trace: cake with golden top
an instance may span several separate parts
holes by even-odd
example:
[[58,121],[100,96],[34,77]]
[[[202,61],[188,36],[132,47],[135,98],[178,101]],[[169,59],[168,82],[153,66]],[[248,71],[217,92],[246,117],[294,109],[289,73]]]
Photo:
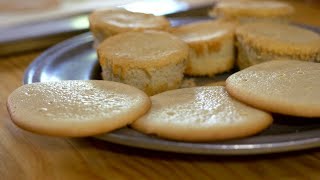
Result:
[[169,28],[170,24],[168,20],[163,16],[154,16],[156,15],[128,11],[122,8],[116,8],[114,9],[109,9],[97,10],[90,14],[89,19],[90,25],[90,29],[94,36],[98,42],[102,42],[106,38],[116,34],[131,31],[154,30],[165,30]]
[[183,40],[188,44],[190,48],[190,52],[189,59],[186,69],[185,74],[189,75],[198,76],[212,76],[216,74],[228,71],[233,67],[234,63],[234,32],[235,24],[226,22],[218,21],[205,21],[203,22],[193,23],[174,28],[170,32]]
[[238,61],[237,63],[240,69],[256,64],[273,59],[294,59],[298,60],[320,62],[320,35],[312,31],[294,25],[275,23],[258,22],[256,23],[251,23],[240,26],[236,31],[236,35],[238,48]]
[[188,45],[178,38],[166,32],[154,31],[148,31],[144,32],[129,32],[118,34],[107,39],[98,46],[98,57],[102,70],[102,75],[104,79],[120,82],[134,86],[144,91],[149,95],[151,95],[180,87],[183,77],[186,61],[188,57],[189,51]]
[[281,21],[285,20],[294,13],[294,8],[289,4],[284,2],[276,1],[227,1],[225,2],[220,2],[215,6],[213,8],[209,13],[209,15],[214,16],[228,20],[235,20],[241,22],[241,23],[246,22],[250,22],[258,20],[260,21],[262,20]]

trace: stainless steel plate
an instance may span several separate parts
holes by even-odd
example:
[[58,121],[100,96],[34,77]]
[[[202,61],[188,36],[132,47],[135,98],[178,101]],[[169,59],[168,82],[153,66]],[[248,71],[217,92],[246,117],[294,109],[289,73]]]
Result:
[[[155,150],[176,152],[181,153],[225,155],[243,155],[282,152],[305,149],[309,148],[320,147],[320,119],[310,119],[293,117],[278,115],[274,115],[275,122],[270,128],[255,136],[241,139],[215,142],[195,143],[171,141],[151,136],[145,135],[129,128],[123,128],[107,134],[102,134],[95,137],[106,141],[129,146]],[[43,82],[47,81],[68,80],[80,79],[84,80],[91,79],[101,79],[100,75],[100,71],[95,50],[92,48],[93,38],[89,32],[63,42],[47,50],[32,63],[25,72],[24,83]],[[213,81],[226,78],[229,74],[225,74],[209,80]],[[320,29],[313,28],[313,30],[320,32]],[[203,81],[203,79],[197,79],[197,81]]]

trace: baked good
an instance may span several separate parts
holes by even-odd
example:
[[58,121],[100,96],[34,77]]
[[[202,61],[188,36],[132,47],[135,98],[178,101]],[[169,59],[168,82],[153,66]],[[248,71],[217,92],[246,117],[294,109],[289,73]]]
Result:
[[289,16],[294,13],[294,8],[289,4],[284,2],[276,1],[224,1],[217,3],[209,13],[210,16],[218,17],[227,20],[236,21],[240,23],[243,23],[255,21],[271,21],[286,22]]
[[222,86],[207,86],[203,87],[187,88],[168,91],[161,93],[151,97],[152,102],[152,106],[149,112],[130,125],[131,127],[146,134],[150,134],[169,139],[183,141],[206,141],[223,140],[248,136],[253,135],[267,128],[272,122],[272,117],[270,114],[246,105],[230,97]]
[[109,81],[87,80],[69,80],[67,81],[48,82],[29,84],[25,85],[12,92],[8,98],[7,104],[8,110],[13,122],[18,126],[26,130],[46,135],[76,137],[89,136],[107,132],[126,126],[148,111],[151,105],[149,97],[139,89],[123,84]]
[[131,31],[155,30],[167,30],[170,26],[170,22],[163,16],[156,16],[151,14],[147,14],[135,12],[131,12],[126,10],[122,8],[115,8],[113,9],[108,9],[96,10],[91,13],[89,17],[90,29],[98,43],[100,43],[106,38],[116,34]]
[[243,25],[236,29],[236,36],[238,48],[238,59],[237,64],[240,69],[269,60],[282,58],[299,60],[308,61],[320,62],[320,35],[314,32],[294,25],[274,23],[258,22]]
[[257,108],[271,112],[294,116],[311,117],[320,117],[320,65],[319,63],[291,60],[278,60],[276,61],[270,61],[252,66],[236,73],[228,77],[226,81],[226,88],[229,94],[238,100]]
[[167,90],[179,88],[181,84],[187,58],[189,53],[187,44],[178,38],[166,32],[154,31],[150,31],[146,32],[130,32],[118,34],[107,39],[98,46],[98,57],[102,70],[103,79],[120,82],[134,86],[144,91],[149,95],[153,95]]
[[229,23],[218,21],[204,21],[180,26],[172,29],[171,33],[177,36],[186,42],[190,46],[190,51],[188,63],[184,74],[195,76],[213,76],[219,73],[229,71],[233,67],[234,63],[234,30],[235,26],[233,23]]

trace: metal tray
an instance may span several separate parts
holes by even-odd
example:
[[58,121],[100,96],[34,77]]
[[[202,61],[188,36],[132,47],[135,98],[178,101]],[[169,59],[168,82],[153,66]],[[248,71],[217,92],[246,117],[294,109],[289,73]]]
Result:
[[[201,154],[230,155],[239,155],[260,154],[282,152],[312,148],[316,147],[320,147],[320,118],[312,119],[284,116],[275,114],[274,117],[275,120],[272,126],[256,136],[233,140],[214,142],[195,143],[172,141],[146,135],[129,128],[124,128],[105,134],[94,137],[106,141],[129,146],[156,150],[182,153]],[[63,80],[76,80],[101,79],[100,74],[101,70],[98,63],[96,53],[92,46],[93,42],[93,38],[90,33],[86,33],[65,41],[47,50],[34,61],[28,68],[25,73],[24,79],[24,83],[28,83]],[[227,78],[228,74],[224,74],[208,80],[213,81]],[[320,32],[320,28],[310,27],[314,30]],[[203,79],[197,79],[197,81],[203,81]]]

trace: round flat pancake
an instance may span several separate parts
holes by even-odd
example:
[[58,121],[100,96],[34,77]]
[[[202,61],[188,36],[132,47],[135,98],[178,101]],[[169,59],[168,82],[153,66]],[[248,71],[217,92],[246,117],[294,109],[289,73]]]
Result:
[[228,77],[226,81],[226,88],[229,94],[241,101],[257,108],[276,113],[295,116],[310,117],[320,117],[320,64],[318,63],[292,60],[280,60],[276,61],[267,62],[253,66],[238,72]]
[[152,102],[152,106],[150,111],[130,125],[135,129],[144,133],[158,136],[169,139],[187,141],[207,141],[222,140],[234,138],[238,138],[256,134],[269,126],[272,122],[272,116],[267,113],[248,106],[230,97],[222,86],[209,86],[203,87],[186,88],[164,92],[151,97]]
[[42,134],[57,136],[65,136],[72,137],[89,136],[107,132],[126,126],[147,112],[151,105],[150,99],[145,93],[138,89],[131,86],[119,83],[107,81],[90,80],[86,81],[82,80],[63,81],[38,83],[24,85],[12,92],[8,99],[7,104],[8,110],[13,121],[16,125],[26,130]]

